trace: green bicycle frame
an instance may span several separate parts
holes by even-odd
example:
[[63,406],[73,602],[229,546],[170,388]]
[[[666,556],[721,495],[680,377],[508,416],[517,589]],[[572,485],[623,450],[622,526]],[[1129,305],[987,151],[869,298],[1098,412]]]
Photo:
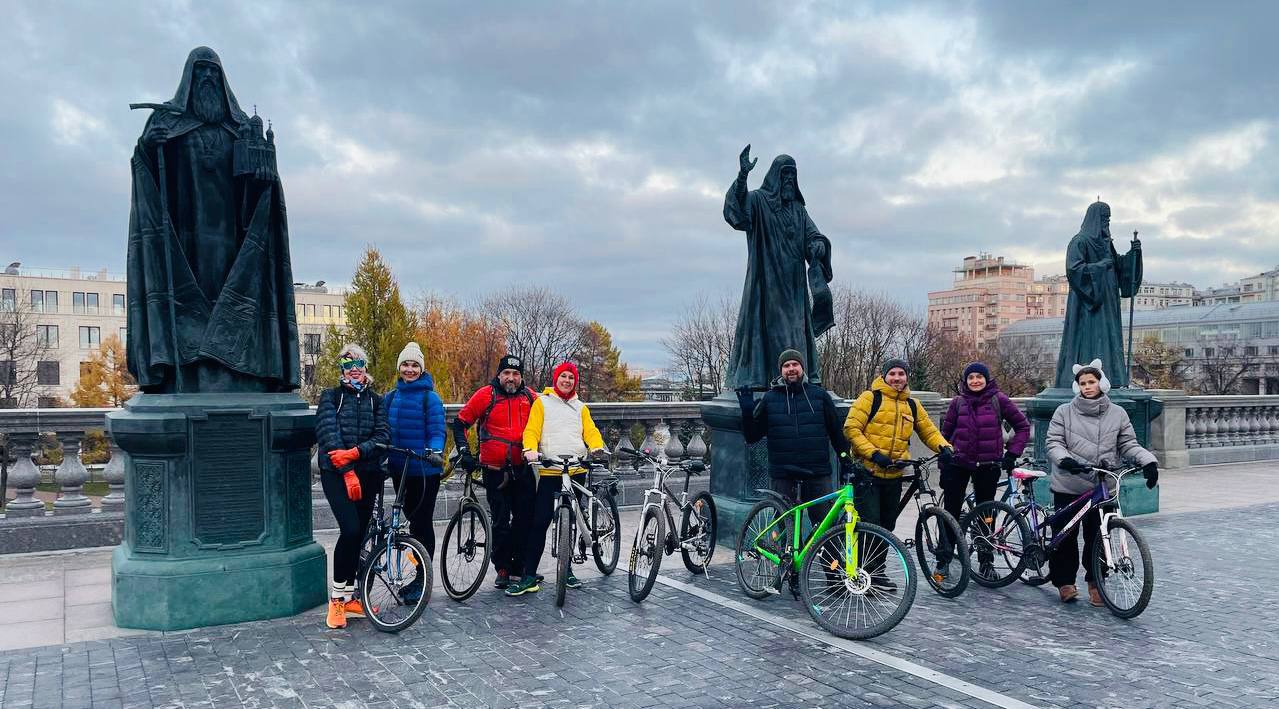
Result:
[[[779,566],[784,563],[782,557],[760,546],[760,541],[768,534],[773,542],[783,537],[784,530],[777,529],[777,525],[792,517],[794,522],[792,549],[799,549],[799,553],[794,555],[792,562],[795,571],[799,571],[803,561],[811,550],[813,544],[834,525],[836,519],[842,514],[846,515],[845,530],[845,573],[855,577],[858,560],[858,546],[856,542],[855,529],[859,519],[853,500],[853,489],[851,484],[846,484],[835,492],[791,508],[771,522],[753,541],[754,548],[761,555]],[[824,519],[817,525],[801,548],[802,513],[810,507],[829,501],[834,501]]]

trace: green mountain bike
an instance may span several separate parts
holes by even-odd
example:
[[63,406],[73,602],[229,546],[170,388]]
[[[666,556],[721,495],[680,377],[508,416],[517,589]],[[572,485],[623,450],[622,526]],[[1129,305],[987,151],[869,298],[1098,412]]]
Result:
[[[841,475],[841,488],[833,493],[796,506],[773,490],[757,490],[765,497],[750,509],[738,537],[735,559],[738,584],[749,597],[758,600],[781,592],[784,583],[790,586],[791,593],[802,600],[811,617],[826,631],[843,638],[860,639],[875,637],[895,627],[908,613],[916,595],[917,583],[903,543],[885,528],[860,521],[854,505],[854,487],[847,471]],[[804,512],[813,506],[830,504],[830,510],[808,535],[802,533]]]

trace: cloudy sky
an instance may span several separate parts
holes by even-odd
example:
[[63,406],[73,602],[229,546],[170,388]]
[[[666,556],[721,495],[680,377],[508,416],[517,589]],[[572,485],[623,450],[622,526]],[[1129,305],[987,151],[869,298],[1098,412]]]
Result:
[[0,89],[9,108],[0,115],[0,258],[42,267],[124,268],[131,152],[146,116],[126,104],[171,98],[189,49],[204,43],[219,51],[240,104],[274,121],[287,200],[296,280],[345,282],[365,243],[383,250],[409,294],[432,290],[468,300],[519,279],[573,294],[583,313],[610,328],[632,365],[658,368],[666,361],[658,338],[692,297],[740,291],[745,255],[743,237],[726,226],[720,209],[746,142],[761,159],[752,188],[777,153],[793,154],[812,218],[832,240],[836,278],[922,308],[928,290],[945,288],[960,258],[984,250],[1030,263],[1042,274],[1062,272],[1063,248],[1097,194],[1112,204],[1116,237],[1139,229],[1146,244],[1147,278],[1214,285],[1279,264],[1279,171],[1279,105],[1279,5],[1272,3],[900,3],[330,3],[220,2],[112,3],[30,2],[9,2],[0,31]]

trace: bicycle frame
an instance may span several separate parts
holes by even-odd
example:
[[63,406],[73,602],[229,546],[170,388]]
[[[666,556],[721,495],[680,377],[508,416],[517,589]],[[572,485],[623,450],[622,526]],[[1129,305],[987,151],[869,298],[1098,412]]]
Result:
[[[914,470],[913,475],[905,479],[910,481],[910,485],[905,490],[899,503],[898,514],[904,511],[912,498],[916,501],[917,509],[921,511],[933,507],[937,507],[937,497],[935,492],[928,482],[927,473],[922,467],[936,458],[929,458],[909,461]],[[920,499],[926,495],[929,499],[926,503]]]
[[[674,535],[677,528],[674,516],[670,513],[673,505],[681,514],[688,506],[688,491],[690,484],[692,472],[684,469],[685,475],[684,486],[676,501],[677,496],[671,491],[667,484],[668,476],[677,469],[656,459],[652,459],[656,466],[654,477],[653,487],[645,491],[644,503],[641,508],[641,519],[644,512],[651,507],[659,507],[665,516],[668,523],[667,529]],[[657,497],[655,501],[650,498]]]
[[[760,539],[785,519],[793,518],[793,543],[789,549],[800,549],[788,562],[797,573],[813,544],[832,527],[840,514],[846,515],[845,528],[845,570],[848,575],[855,576],[858,562],[858,552],[854,531],[859,518],[853,502],[853,486],[847,483],[835,492],[791,508],[777,518],[758,534],[753,546],[760,555],[781,566],[787,564],[787,560],[759,546]],[[832,500],[831,508],[823,519],[811,532],[801,548],[802,513],[808,508]]]
[[[1115,494],[1111,494],[1104,479],[1100,479],[1092,490],[1084,493],[1043,520],[1042,524],[1032,527],[1033,536],[1042,542],[1044,535],[1042,530],[1055,526],[1069,517],[1069,522],[1043,545],[1045,553],[1050,553],[1060,545],[1063,539],[1082,523],[1083,518],[1093,510],[1100,508],[1099,536],[1104,540],[1109,540],[1109,525],[1111,520],[1123,516],[1118,504],[1120,484],[1123,477],[1140,469],[1129,468],[1116,472],[1094,466],[1093,470],[1115,480]],[[1114,560],[1110,544],[1103,544],[1102,548],[1108,567],[1114,567]],[[1032,488],[1025,497],[1033,510],[1041,509],[1034,497]],[[1122,542],[1121,553],[1126,556],[1128,552],[1126,538]]]

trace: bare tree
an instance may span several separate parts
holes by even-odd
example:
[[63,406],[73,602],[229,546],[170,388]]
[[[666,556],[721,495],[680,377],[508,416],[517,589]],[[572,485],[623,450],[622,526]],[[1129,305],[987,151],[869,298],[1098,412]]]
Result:
[[1260,370],[1263,358],[1259,355],[1257,346],[1248,346],[1234,334],[1211,338],[1200,338],[1198,344],[1202,349],[1203,355],[1199,362],[1198,393],[1210,395],[1237,394],[1243,379],[1249,373]]
[[555,365],[566,359],[580,347],[583,328],[583,322],[569,299],[544,287],[523,287],[491,296],[483,301],[481,308],[485,316],[506,332],[509,352],[521,357],[525,363],[525,381],[532,386],[550,386],[550,375]]
[[698,400],[712,397],[723,390],[728,362],[731,355],[739,306],[737,299],[726,295],[714,299],[702,293],[692,304],[685,308],[672,328],[669,336],[660,341],[671,357],[671,370],[684,376],[689,397]]
[[1186,386],[1186,381],[1191,365],[1179,348],[1164,343],[1153,333],[1149,333],[1140,342],[1133,355],[1132,380],[1145,388],[1180,389]]
[[6,295],[0,302],[0,408],[23,408],[32,406],[35,402],[39,380],[38,362],[45,359],[55,348],[52,331],[38,328],[40,311],[32,307],[29,290],[21,289],[5,289]]
[[1003,391],[1009,396],[1033,396],[1049,386],[1055,375],[1056,352],[1051,352],[1040,344],[1037,339],[1016,337],[1007,338],[1001,337],[988,344],[982,355]]
[[908,345],[922,337],[922,319],[908,311],[886,295],[868,293],[853,289],[844,284],[833,284],[835,326],[818,340],[818,348],[823,386],[840,395],[853,396],[868,388],[878,374],[879,368],[888,357],[905,356]]

